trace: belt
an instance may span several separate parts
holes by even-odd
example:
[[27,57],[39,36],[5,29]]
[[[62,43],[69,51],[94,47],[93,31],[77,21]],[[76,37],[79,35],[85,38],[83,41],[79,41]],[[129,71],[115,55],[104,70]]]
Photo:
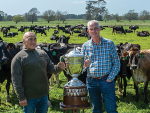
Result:
[[89,76],[88,78],[100,79],[106,77],[108,77],[109,74],[105,75],[101,77],[93,77]]

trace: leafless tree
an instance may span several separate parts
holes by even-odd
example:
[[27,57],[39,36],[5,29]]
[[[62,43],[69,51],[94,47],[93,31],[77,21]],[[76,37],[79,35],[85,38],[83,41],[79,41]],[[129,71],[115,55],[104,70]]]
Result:
[[105,22],[111,20],[111,14],[110,16],[109,12],[107,8],[104,12],[104,18]]
[[114,18],[118,23],[121,19],[121,18],[118,14],[116,14],[115,13]]
[[56,17],[55,15],[56,19],[57,20],[59,21],[61,16],[61,11],[57,10],[56,13]]
[[92,16],[93,5],[92,7],[93,4],[91,3],[92,2],[86,1],[86,6],[87,4],[86,8],[87,12],[86,10],[86,18],[87,20],[91,20]]
[[149,12],[145,10],[144,10],[142,11],[141,11],[139,15],[139,19],[145,22],[145,20],[149,20],[150,18],[150,12]]
[[31,21],[33,24],[33,21],[37,21],[37,17],[39,13],[40,15],[40,13],[37,8],[32,8],[31,11],[30,9],[28,13],[25,13],[26,18],[25,16],[25,18],[29,20],[27,21]]
[[130,20],[136,20],[138,17],[138,13],[135,13],[134,10],[128,10],[130,11],[123,16],[130,22],[132,21]]
[[61,15],[60,20],[62,20],[64,24],[64,21],[65,21],[67,16],[67,12],[62,12]]
[[2,11],[0,11],[0,21],[3,21],[5,13]]
[[54,21],[55,19],[55,12],[52,10],[48,10],[44,12],[42,16],[45,20],[46,18],[46,22],[47,20],[49,24],[49,21]]
[[87,20],[93,19],[100,20],[102,19],[102,16],[105,10],[105,6],[104,5],[106,4],[105,0],[96,0],[98,1],[94,0],[96,1],[86,1],[86,6],[87,4],[86,8],[87,12],[86,10],[86,16]]
[[58,10],[57,9],[56,15],[57,16],[55,16],[58,21],[61,21],[59,20],[63,21],[63,24],[66,19],[67,12],[62,12]]
[[7,21],[12,21],[13,17],[14,16],[8,15],[7,16]]

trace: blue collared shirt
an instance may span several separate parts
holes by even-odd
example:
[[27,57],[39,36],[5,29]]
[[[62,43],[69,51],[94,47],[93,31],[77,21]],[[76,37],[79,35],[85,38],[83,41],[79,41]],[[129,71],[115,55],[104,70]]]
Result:
[[84,56],[88,56],[91,61],[91,63],[87,70],[87,76],[94,77],[101,77],[106,75],[109,74],[108,79],[112,81],[118,73],[120,69],[120,62],[117,51],[116,52],[116,48],[114,42],[112,40],[106,39],[102,37],[101,36],[101,41],[97,46],[92,40],[92,39],[89,40],[82,45],[81,54],[86,55]]

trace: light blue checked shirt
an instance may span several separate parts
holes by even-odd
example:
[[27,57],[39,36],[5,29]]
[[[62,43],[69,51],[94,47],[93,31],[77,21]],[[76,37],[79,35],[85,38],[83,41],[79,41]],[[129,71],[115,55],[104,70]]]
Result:
[[112,81],[113,81],[115,77],[118,73],[120,69],[120,62],[117,51],[116,52],[116,48],[114,42],[112,40],[106,39],[102,37],[101,36],[101,41],[97,46],[92,40],[92,39],[89,40],[82,45],[81,54],[86,55],[84,56],[89,56],[89,59],[92,60],[90,65],[87,69],[87,76],[94,77],[101,77],[106,75],[109,74],[108,79]]

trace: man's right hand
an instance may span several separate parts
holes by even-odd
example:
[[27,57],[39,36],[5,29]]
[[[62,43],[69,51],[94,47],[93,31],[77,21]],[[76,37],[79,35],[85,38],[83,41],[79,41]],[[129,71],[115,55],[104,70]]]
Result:
[[27,99],[26,99],[22,101],[19,101],[19,104],[22,106],[27,106]]
[[84,66],[85,67],[89,67],[91,62],[91,60],[87,59],[86,61],[85,59]]

